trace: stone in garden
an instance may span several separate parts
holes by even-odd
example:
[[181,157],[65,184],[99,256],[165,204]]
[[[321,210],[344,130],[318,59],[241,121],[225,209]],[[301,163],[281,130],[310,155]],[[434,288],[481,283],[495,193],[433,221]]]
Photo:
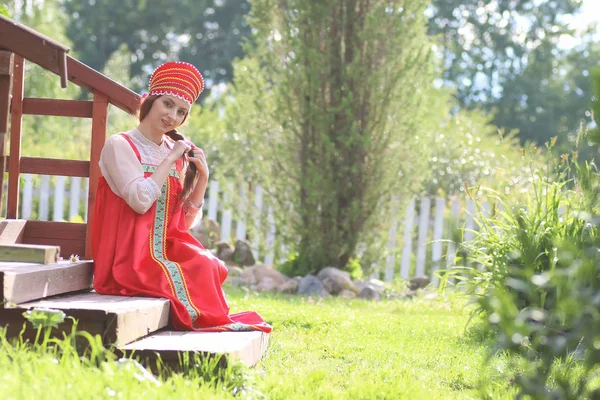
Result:
[[411,290],[407,292],[403,294],[402,294],[401,298],[404,299],[411,299],[417,296],[417,291],[415,290]]
[[221,260],[226,263],[232,261],[233,261],[233,252],[234,251],[229,248],[222,248],[222,249],[218,251],[218,253],[217,257]]
[[368,280],[363,282],[364,281],[359,281],[355,282],[355,284],[360,292],[364,287],[370,287],[376,290],[380,293],[383,293],[385,289],[385,284],[381,281],[377,279],[373,278],[372,278]]
[[332,294],[337,294],[344,290],[349,290],[358,293],[359,291],[355,284],[351,280],[349,273],[333,267],[327,267],[318,272],[317,276],[321,281],[323,285],[328,292]]
[[234,287],[243,286],[247,285],[246,284],[246,282],[240,277],[227,277],[227,280],[226,278],[225,283],[230,285]]
[[235,243],[235,249],[233,255],[233,260],[237,263],[241,265],[250,266],[255,264],[255,261],[249,241],[237,239]]
[[232,266],[226,265],[226,266],[228,270],[228,277],[240,277],[244,270],[241,268],[237,266]]
[[365,282],[367,284],[378,291],[378,292],[383,293],[385,290],[385,285],[383,281],[373,278],[371,278]]
[[280,285],[287,281],[287,277],[278,271],[269,266],[260,264],[245,268],[240,276],[250,285],[258,284],[264,279],[268,277],[274,280],[277,285]]
[[423,297],[424,300],[433,300],[438,298],[438,292],[436,291],[429,293],[424,296]]
[[295,277],[288,280],[279,286],[278,291],[282,293],[290,294],[294,294],[298,291],[299,283],[301,279],[300,277]]
[[430,281],[429,277],[427,276],[416,276],[418,277],[411,278],[409,281],[409,285],[408,285],[410,290],[416,290],[424,288],[429,285]]
[[298,294],[309,295],[313,296],[326,297],[330,294],[326,291],[321,282],[316,276],[308,274],[300,280],[298,290]]
[[226,260],[222,257],[224,257],[228,260],[232,260],[229,256],[230,254],[233,255],[233,249],[229,243],[225,241],[221,241],[214,243],[215,248],[216,247],[217,252],[216,254],[218,258],[224,261]]
[[270,277],[266,277],[261,280],[258,283],[253,289],[254,290],[261,292],[266,292],[275,291],[277,288],[277,282],[272,278]]
[[211,219],[206,216],[204,216],[195,226],[191,228],[190,232],[196,239],[200,241],[205,248],[210,248],[214,246],[212,245],[220,240],[220,228],[219,224],[215,221]]
[[374,300],[381,300],[381,294],[374,288],[369,286],[365,286],[360,292],[358,297],[363,299]]
[[338,297],[348,299],[352,299],[356,298],[356,293],[350,290],[342,290],[338,295]]

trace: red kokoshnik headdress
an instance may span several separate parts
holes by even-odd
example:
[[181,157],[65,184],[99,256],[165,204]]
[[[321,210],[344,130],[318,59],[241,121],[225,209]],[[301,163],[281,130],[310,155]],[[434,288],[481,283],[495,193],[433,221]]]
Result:
[[153,73],[150,79],[149,86],[149,95],[172,95],[182,99],[192,105],[197,99],[204,88],[204,80],[201,74],[192,64],[184,62],[168,62],[159,66]]

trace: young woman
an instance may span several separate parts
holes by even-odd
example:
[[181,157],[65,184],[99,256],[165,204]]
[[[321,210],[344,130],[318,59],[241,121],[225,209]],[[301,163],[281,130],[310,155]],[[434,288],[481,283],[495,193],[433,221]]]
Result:
[[251,312],[229,315],[229,307],[221,286],[227,275],[227,268],[195,239],[188,231],[196,219],[201,217],[203,200],[209,176],[209,172],[204,152],[175,131],[188,117],[190,108],[204,88],[203,77],[193,65],[181,62],[169,62],[157,68],[150,79],[148,96],[143,99],[140,110],[138,128],[109,137],[100,156],[101,176],[97,193],[93,227],[94,287],[98,293],[115,295],[164,297],[171,301],[171,321],[174,329],[204,331],[240,331],[256,330],[270,332],[271,328],[258,314]]

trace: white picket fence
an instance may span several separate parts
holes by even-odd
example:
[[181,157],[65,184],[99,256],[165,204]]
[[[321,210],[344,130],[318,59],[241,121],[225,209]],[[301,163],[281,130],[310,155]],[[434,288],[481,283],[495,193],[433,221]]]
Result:
[[[399,275],[403,279],[427,275],[436,283],[435,271],[452,266],[457,246],[457,234],[463,242],[470,240],[476,227],[474,218],[476,213],[475,202],[470,199],[455,199],[451,203],[442,198],[430,199],[426,197],[419,199],[412,199],[403,213],[393,212],[390,221],[387,245],[387,254],[381,265],[372,265],[372,276],[389,282]],[[277,232],[272,207],[264,200],[262,188],[258,184],[250,194],[246,186],[240,185],[237,192],[230,182],[224,189],[221,182],[212,179],[207,190],[208,199],[204,206],[204,214],[219,223],[223,239],[248,239],[248,227],[252,226],[251,242],[255,259],[267,264],[284,261],[287,253],[283,244],[277,241]],[[20,214],[18,218],[59,221],[87,221],[87,204],[88,178],[37,176],[23,174],[21,179]],[[235,193],[236,205],[228,197]],[[484,204],[484,212],[490,212],[489,204]],[[239,216],[248,216],[245,220]]]

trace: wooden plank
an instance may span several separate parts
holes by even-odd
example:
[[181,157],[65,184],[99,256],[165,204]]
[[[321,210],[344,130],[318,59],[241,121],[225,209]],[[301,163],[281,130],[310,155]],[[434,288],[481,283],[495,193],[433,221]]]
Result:
[[[114,81],[97,71],[67,55],[69,49],[46,37],[18,23],[0,15],[0,48],[6,49],[20,55],[54,73],[61,76],[61,85],[66,82],[66,79],[91,92],[99,91],[106,94],[110,103],[134,116],[140,104],[140,96],[134,92]],[[61,65],[66,62],[66,66]]]
[[231,237],[232,218],[231,201],[233,189],[233,186],[230,182],[223,194],[223,206],[220,225],[221,225],[221,230],[220,234],[221,240],[229,242]]
[[30,174],[23,174],[22,177],[24,182],[22,191],[22,195],[21,214],[20,213],[21,219],[30,220],[33,209],[33,176]]
[[52,221],[28,221],[26,225],[23,237],[23,243],[28,244],[53,245],[59,246],[61,250],[61,256],[66,257],[72,254],[81,256],[81,258],[90,259],[82,256],[85,254],[86,232],[86,224]]
[[13,72],[13,53],[9,51],[1,50],[0,51],[0,76],[12,76]]
[[2,220],[0,223],[0,244],[13,244],[21,242],[24,234],[25,228],[27,221],[25,220]]
[[6,49],[27,59],[58,75],[62,72],[66,83],[66,78],[65,74],[66,70],[64,54],[69,52],[69,48],[64,46],[53,40],[15,21],[0,15],[0,48]]
[[401,269],[401,277],[408,280],[410,271],[410,265],[412,253],[413,229],[413,225],[415,214],[415,200],[416,199],[412,198],[409,203],[405,212],[404,228],[403,237],[404,245],[402,254]]
[[79,177],[72,177],[70,181],[71,181],[69,197],[69,212],[68,216],[70,222],[74,218],[79,215],[80,198],[80,194],[81,178]]
[[453,267],[456,254],[456,228],[457,230],[459,225],[460,211],[460,201],[457,199],[455,199],[452,204],[451,215],[451,220],[449,224],[449,228],[448,236],[451,238],[448,244],[446,262],[446,268],[450,269]]
[[161,359],[169,365],[176,367],[181,356],[197,354],[206,357],[218,355],[224,355],[238,360],[248,366],[255,366],[264,355],[268,347],[270,335],[259,331],[247,332],[195,332],[163,331],[129,344],[121,348],[127,356],[133,354],[148,363],[156,359],[156,354],[160,355]]
[[4,189],[4,182],[6,167],[6,149],[8,134],[8,124],[9,118],[12,86],[13,74],[13,63],[14,55],[10,52],[0,50],[0,200],[3,199]]
[[41,175],[40,195],[39,214],[38,219],[42,221],[47,221],[49,214],[50,192],[50,175]]
[[0,244],[0,261],[23,262],[49,264],[58,262],[60,250],[60,248],[56,246],[50,246],[26,244]]
[[141,97],[136,93],[132,91],[79,61],[67,55],[67,68],[69,80],[93,93],[101,93],[107,96],[107,101],[126,112],[132,115],[136,115],[138,109],[139,109]]
[[94,98],[91,147],[90,154],[89,187],[88,194],[88,211],[86,236],[87,238],[85,252],[85,257],[89,259],[93,258],[92,253],[92,231],[94,215],[94,211],[98,182],[101,175],[99,163],[101,152],[106,140],[107,129],[108,100],[106,95],[96,92]]
[[23,98],[23,114],[32,115],[62,116],[67,117],[92,118],[92,113],[93,103],[89,101],[66,100],[38,98]]
[[53,217],[53,221],[63,221],[64,205],[65,181],[65,176],[57,176],[55,180],[54,202]]
[[260,239],[261,214],[262,210],[263,196],[263,188],[258,184],[255,188],[255,198],[254,221],[254,231],[252,237],[252,252],[256,261],[259,259]]
[[432,248],[432,264],[431,281],[436,287],[439,283],[439,278],[436,276],[435,271],[439,270],[442,257],[443,245],[442,241],[443,237],[445,202],[444,198],[436,198],[435,207],[434,228]]
[[398,227],[398,205],[399,199],[397,196],[393,196],[391,200],[391,205],[390,226],[388,231],[387,248],[386,265],[385,274],[384,278],[386,282],[392,282],[395,268],[395,259],[397,244],[397,237],[396,235]]
[[20,168],[21,146],[22,108],[22,102],[24,90],[23,86],[24,76],[24,61],[21,56],[15,55],[14,60],[13,90],[11,118],[11,129],[10,152],[11,157],[9,163],[9,181],[8,194],[7,217],[11,219],[16,219],[19,199],[19,176]]
[[93,271],[93,262],[85,261],[73,263],[69,261],[64,261],[45,265],[26,263],[0,262],[0,290],[5,308],[13,307],[17,304],[61,294],[90,289],[92,285]]
[[264,258],[264,263],[268,265],[273,265],[274,260],[275,240],[276,229],[273,210],[272,206],[269,205],[267,212],[267,231],[265,245],[265,249],[267,252]]
[[122,346],[167,326],[169,317],[170,304],[168,299],[143,297],[109,296],[92,292],[56,297],[19,304],[13,309],[0,310],[0,326],[7,317],[15,317],[14,311],[23,311],[24,309],[43,308],[62,310],[67,315],[84,322],[93,322],[101,324],[102,328],[100,334],[105,345],[114,344],[118,346]]
[[237,208],[238,212],[238,217],[236,223],[236,240],[246,240],[246,229],[245,220],[247,216],[247,188],[246,183],[242,182],[239,186],[239,203]]
[[79,177],[86,177],[89,175],[90,163],[89,161],[81,160],[69,160],[49,158],[31,157],[22,157],[20,164],[20,173],[26,173],[44,175]]
[[214,221],[217,221],[218,202],[219,186],[219,182],[215,180],[211,180],[209,184],[209,198],[208,217]]
[[422,197],[420,204],[420,211],[418,231],[417,253],[416,268],[416,276],[422,276],[425,274],[426,252],[426,243],[428,239],[429,223],[429,219],[431,203],[430,199],[427,197]]

